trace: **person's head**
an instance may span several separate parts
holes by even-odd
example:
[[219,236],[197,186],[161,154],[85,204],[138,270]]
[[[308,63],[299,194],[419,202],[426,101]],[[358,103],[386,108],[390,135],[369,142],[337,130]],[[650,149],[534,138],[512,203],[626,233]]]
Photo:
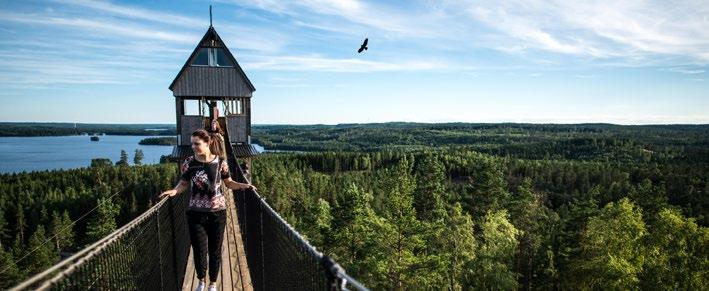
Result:
[[201,155],[206,154],[210,154],[211,152],[210,148],[212,148],[212,144],[216,142],[206,130],[202,129],[198,129],[191,134],[191,146],[195,154],[199,154]]
[[218,118],[214,118],[211,123],[210,128],[210,132],[217,133],[223,133],[223,130],[222,130],[220,125],[217,119]]

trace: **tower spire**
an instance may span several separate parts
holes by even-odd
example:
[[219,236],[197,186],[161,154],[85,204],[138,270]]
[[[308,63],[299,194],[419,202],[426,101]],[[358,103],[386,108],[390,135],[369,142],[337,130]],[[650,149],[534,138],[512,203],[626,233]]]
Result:
[[212,5],[210,5],[209,8],[209,15],[210,23],[210,27],[212,27]]

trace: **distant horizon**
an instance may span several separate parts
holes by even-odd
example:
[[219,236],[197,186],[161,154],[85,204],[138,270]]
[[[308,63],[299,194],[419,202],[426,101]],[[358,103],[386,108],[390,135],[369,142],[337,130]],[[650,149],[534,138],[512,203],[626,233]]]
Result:
[[[461,122],[457,121],[449,122],[429,122],[407,121],[386,121],[384,122],[354,122],[336,123],[332,124],[326,123],[299,124],[291,123],[253,123],[252,126],[316,126],[320,125],[325,126],[350,125],[390,124],[393,123],[420,124],[524,124],[547,125],[609,125],[628,126],[679,125],[693,125],[698,126],[709,125],[709,123],[654,123],[628,124],[604,122],[581,122],[577,123],[543,122],[510,122],[506,121],[494,122]],[[0,124],[5,123],[30,124],[69,124],[100,125],[142,125],[175,126],[175,123],[111,123],[89,122],[41,121],[0,121]]]

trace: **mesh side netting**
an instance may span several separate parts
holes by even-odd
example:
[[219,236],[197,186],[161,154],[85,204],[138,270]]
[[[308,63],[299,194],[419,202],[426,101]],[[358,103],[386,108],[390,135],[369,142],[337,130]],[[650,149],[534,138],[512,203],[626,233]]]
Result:
[[111,234],[42,273],[38,274],[13,289],[20,290],[29,289],[56,290],[177,290],[181,288],[189,249],[189,235],[186,227],[185,214],[187,195],[180,195],[172,199],[164,199],[132,221]]

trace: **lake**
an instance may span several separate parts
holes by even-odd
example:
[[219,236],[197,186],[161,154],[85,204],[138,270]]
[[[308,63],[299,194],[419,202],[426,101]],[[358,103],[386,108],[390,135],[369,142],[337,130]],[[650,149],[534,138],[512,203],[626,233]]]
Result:
[[90,140],[89,136],[52,136],[30,137],[0,137],[0,173],[11,173],[15,172],[88,167],[92,158],[108,158],[114,163],[120,159],[120,150],[125,150],[132,165],[135,150],[140,149],[144,152],[143,164],[152,164],[159,163],[160,157],[171,153],[173,146],[138,145],[139,141],[148,136],[122,136],[108,135],[100,136],[100,141],[96,142]]

